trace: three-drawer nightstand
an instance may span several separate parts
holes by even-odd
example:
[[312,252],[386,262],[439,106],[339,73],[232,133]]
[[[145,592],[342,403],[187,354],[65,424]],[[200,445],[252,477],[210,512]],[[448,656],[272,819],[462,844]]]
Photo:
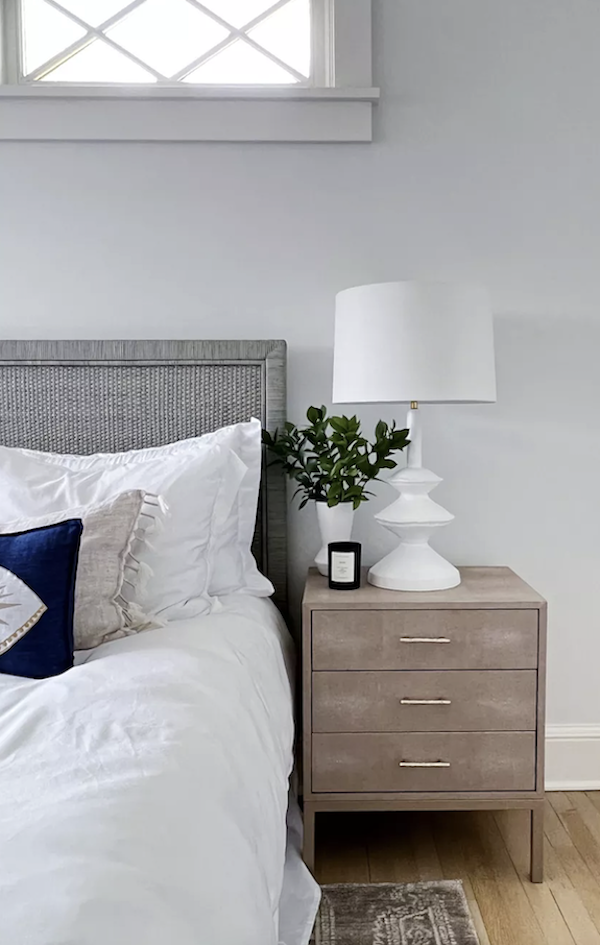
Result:
[[545,696],[546,601],[507,567],[461,568],[462,584],[450,590],[421,593],[384,590],[365,583],[358,591],[330,591],[326,579],[310,569],[303,598],[303,671],[304,859],[311,870],[314,866],[315,816],[320,811],[429,809],[448,810],[523,808],[531,810],[531,880],[543,881],[544,734]]

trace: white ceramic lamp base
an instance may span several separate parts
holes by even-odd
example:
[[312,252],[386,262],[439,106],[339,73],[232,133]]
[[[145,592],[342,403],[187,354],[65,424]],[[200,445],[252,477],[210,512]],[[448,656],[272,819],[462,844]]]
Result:
[[371,584],[384,588],[405,591],[431,591],[451,588],[460,584],[460,572],[429,545],[429,539],[436,529],[444,526],[454,519],[453,515],[432,500],[429,494],[442,480],[435,474],[421,466],[421,432],[418,420],[418,409],[410,409],[408,423],[412,443],[408,449],[408,465],[388,481],[400,493],[399,498],[375,517],[378,522],[398,537],[401,544],[369,570],[368,579]]
[[460,574],[456,568],[445,559],[428,544],[429,533],[424,537],[409,538],[405,530],[399,546],[370,569],[368,575],[369,583],[379,587],[404,591],[431,591],[451,588],[460,584]]

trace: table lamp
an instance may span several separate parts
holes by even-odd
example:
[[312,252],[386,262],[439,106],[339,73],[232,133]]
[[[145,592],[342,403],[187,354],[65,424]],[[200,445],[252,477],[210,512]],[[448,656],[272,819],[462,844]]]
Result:
[[369,570],[368,579],[375,586],[406,591],[432,591],[454,587],[460,583],[459,571],[428,545],[432,533],[455,517],[431,499],[429,493],[443,480],[422,466],[422,436],[419,405],[430,403],[470,404],[495,402],[496,394],[492,311],[484,288],[473,285],[403,281],[360,286],[340,292],[336,298],[333,393],[333,403],[409,403],[407,426],[411,432],[406,466],[387,480],[401,495],[374,518],[399,538],[399,545]]

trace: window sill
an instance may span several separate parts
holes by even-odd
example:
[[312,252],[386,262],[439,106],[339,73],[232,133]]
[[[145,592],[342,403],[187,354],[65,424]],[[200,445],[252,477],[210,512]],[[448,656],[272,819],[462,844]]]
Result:
[[0,86],[0,141],[162,141],[185,142],[367,142],[372,140],[372,107],[379,99],[379,90],[372,88],[340,88],[320,89],[276,87],[266,88],[153,87],[67,86],[54,85],[34,86]]

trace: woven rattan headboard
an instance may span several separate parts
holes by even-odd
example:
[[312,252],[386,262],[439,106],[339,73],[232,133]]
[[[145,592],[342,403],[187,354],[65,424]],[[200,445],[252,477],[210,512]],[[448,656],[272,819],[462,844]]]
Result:
[[[275,341],[0,341],[0,444],[59,452],[89,453],[118,451],[159,445],[205,433],[224,425],[258,417],[269,431],[284,423],[286,407],[286,343]],[[276,586],[276,601],[284,611],[287,605],[285,484],[276,469],[265,468],[254,546],[256,561]]]

